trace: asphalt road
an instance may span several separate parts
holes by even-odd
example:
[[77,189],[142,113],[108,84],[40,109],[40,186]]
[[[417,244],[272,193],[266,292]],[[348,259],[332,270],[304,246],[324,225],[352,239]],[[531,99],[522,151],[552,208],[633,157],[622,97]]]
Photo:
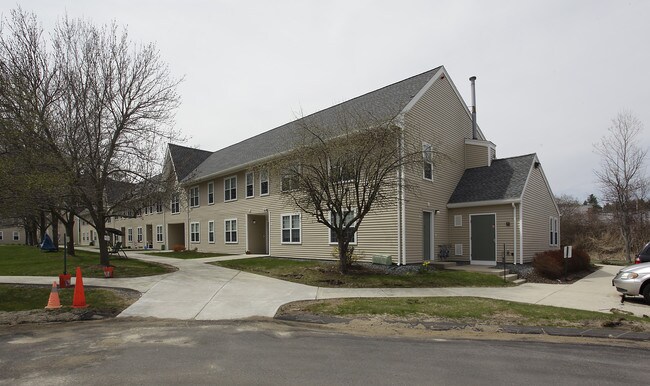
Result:
[[42,385],[189,384],[340,385],[539,385],[637,385],[647,384],[647,348],[621,347],[588,344],[442,339],[430,337],[411,338],[358,336],[322,330],[313,330],[272,322],[242,322],[222,323],[187,321],[112,321],[6,327],[0,328],[0,385]]

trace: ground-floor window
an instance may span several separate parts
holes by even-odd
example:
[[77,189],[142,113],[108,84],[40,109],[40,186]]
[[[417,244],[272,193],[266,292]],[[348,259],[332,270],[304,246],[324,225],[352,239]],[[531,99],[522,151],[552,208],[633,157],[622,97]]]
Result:
[[156,228],[156,241],[159,242],[163,242],[163,226],[161,225],[157,225]]
[[127,231],[127,240],[128,242],[132,242],[133,240],[133,230],[132,228],[128,228]]
[[3,240],[3,233],[4,232],[0,231],[0,241]]
[[[355,216],[355,212],[353,211],[345,212],[343,217],[344,225],[348,225]],[[334,244],[338,243],[338,239],[336,233],[330,229],[330,244]],[[339,224],[340,219],[338,219],[336,213],[332,213],[330,218],[332,224]],[[355,244],[357,241],[356,231],[351,237],[350,243]],[[348,230],[351,234],[352,229]]]
[[213,243],[215,242],[215,238],[214,221],[209,221],[208,224],[208,241],[209,243]]
[[143,236],[142,227],[137,227],[137,242],[140,243],[143,241]]
[[300,214],[288,214],[286,215],[282,215],[282,219],[281,223],[282,229],[282,244],[293,243],[301,243],[301,221]]
[[225,233],[224,237],[225,243],[237,243],[237,220],[235,219],[226,219],[224,225]]
[[194,223],[190,223],[190,242],[195,243],[199,243],[200,241],[200,223],[196,222],[192,222]]
[[19,241],[19,233],[18,231],[14,231],[13,234],[13,240],[15,241]]

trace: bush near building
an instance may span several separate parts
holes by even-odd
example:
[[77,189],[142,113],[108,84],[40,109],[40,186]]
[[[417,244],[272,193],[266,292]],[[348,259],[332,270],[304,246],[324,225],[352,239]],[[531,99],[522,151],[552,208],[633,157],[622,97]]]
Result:
[[[556,250],[550,250],[538,253],[533,257],[533,267],[538,274],[549,279],[558,279],[564,276],[565,272],[565,262],[563,248]],[[589,255],[584,249],[574,248],[572,254],[572,258],[566,259],[567,268],[567,273],[576,273],[589,269],[591,265],[591,260]]]

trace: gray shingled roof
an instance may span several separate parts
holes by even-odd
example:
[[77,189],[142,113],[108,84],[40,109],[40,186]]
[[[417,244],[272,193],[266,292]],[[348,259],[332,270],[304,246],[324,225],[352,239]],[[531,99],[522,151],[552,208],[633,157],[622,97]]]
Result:
[[438,67],[428,71],[363,95],[281,126],[215,152],[195,169],[193,174],[188,176],[184,180],[198,180],[278,154],[289,150],[296,145],[296,140],[299,136],[302,120],[321,127],[334,128],[340,121],[342,116],[352,113],[359,115],[358,119],[369,118],[376,122],[380,122],[396,117],[427,83],[440,68]]
[[204,161],[213,154],[212,152],[173,144],[168,145],[178,180],[181,181],[190,175],[191,172]]
[[486,201],[517,199],[521,198],[532,164],[536,156],[535,154],[527,155],[503,159],[494,160],[490,166],[467,169],[464,173],[449,201],[449,204],[468,203]]

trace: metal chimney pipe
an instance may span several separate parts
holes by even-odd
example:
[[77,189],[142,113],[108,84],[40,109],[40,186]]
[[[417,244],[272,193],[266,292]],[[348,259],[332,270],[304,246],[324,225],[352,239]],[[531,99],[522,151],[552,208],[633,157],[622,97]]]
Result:
[[473,139],[477,139],[476,106],[475,85],[476,76],[473,76],[468,79],[471,81],[471,87],[472,109],[472,137]]

